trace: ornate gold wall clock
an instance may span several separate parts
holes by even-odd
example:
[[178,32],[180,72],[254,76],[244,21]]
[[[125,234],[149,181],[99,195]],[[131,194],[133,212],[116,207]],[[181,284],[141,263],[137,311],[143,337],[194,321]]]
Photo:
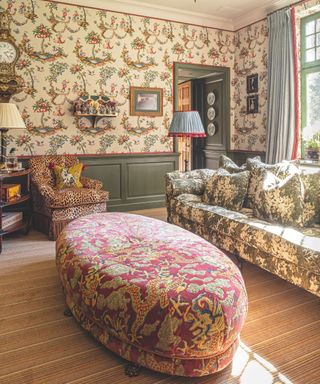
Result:
[[10,98],[13,94],[19,93],[22,89],[23,85],[23,79],[15,74],[15,67],[20,55],[20,52],[14,37],[10,34],[10,16],[5,10],[0,13],[0,102],[8,102]]

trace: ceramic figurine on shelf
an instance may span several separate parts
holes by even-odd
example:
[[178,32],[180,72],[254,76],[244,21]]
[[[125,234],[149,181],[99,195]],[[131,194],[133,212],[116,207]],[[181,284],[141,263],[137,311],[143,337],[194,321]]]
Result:
[[82,112],[82,108],[83,104],[81,100],[79,99],[75,101],[74,104],[74,112],[78,114],[81,114]]
[[101,103],[99,108],[99,112],[102,116],[103,115],[107,114],[106,106],[102,103]]

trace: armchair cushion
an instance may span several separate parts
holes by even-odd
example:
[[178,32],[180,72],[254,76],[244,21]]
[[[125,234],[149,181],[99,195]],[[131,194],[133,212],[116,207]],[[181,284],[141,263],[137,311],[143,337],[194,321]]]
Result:
[[56,188],[60,190],[67,188],[73,187],[78,188],[82,188],[83,185],[80,181],[81,173],[83,169],[83,164],[81,163],[77,163],[68,168],[69,167],[58,166],[60,165],[53,165],[54,175],[55,173]]
[[84,188],[99,190],[101,190],[103,186],[103,184],[101,181],[85,177],[81,176],[80,181]]

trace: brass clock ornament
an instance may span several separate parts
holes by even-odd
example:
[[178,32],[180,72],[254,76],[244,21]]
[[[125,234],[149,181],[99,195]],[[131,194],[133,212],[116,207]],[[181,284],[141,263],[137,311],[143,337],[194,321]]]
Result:
[[23,87],[23,79],[15,74],[15,67],[18,60],[20,56],[20,51],[16,43],[15,39],[10,33],[10,17],[7,11],[0,11],[0,102],[8,102],[11,96],[21,91]]

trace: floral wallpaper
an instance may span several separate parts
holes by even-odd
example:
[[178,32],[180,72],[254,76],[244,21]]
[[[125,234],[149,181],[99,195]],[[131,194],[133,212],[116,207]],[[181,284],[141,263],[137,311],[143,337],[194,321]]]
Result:
[[[172,139],[166,136],[172,115],[172,68],[175,61],[233,67],[235,57],[235,33],[130,15],[38,0],[6,0],[1,4],[12,15],[11,30],[19,45],[22,53],[17,65],[17,72],[25,81],[23,92],[14,96],[11,100],[16,102],[28,128],[24,131],[18,130],[10,132],[10,146],[17,148],[18,155],[24,155],[65,153],[88,154],[158,152],[167,152],[173,149]],[[164,117],[134,117],[129,115],[129,86],[158,87],[164,88]],[[86,118],[76,119],[72,112],[73,102],[82,94],[93,95],[105,94],[118,102],[119,114],[117,118],[99,119],[95,125]],[[242,145],[236,134],[243,135],[240,131],[234,135],[235,147]],[[231,120],[233,125],[233,108]]]
[[[235,48],[234,78],[232,83],[233,91],[233,98],[232,102],[235,117],[234,124],[234,128],[231,136],[232,146],[234,149],[254,151],[265,151],[266,147],[267,102],[267,68],[268,36],[267,21],[264,20],[235,32]],[[252,114],[247,114],[247,96],[246,81],[247,75],[258,74],[258,84],[259,106],[258,113]]]

